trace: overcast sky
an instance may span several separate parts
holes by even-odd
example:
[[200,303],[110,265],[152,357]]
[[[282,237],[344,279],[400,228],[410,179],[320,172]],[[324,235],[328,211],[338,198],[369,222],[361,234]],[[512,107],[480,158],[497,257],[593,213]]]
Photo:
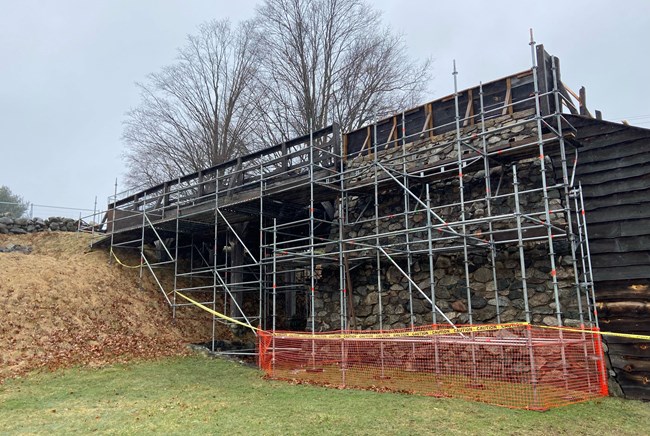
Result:
[[[101,209],[105,208],[107,196],[113,193],[115,178],[120,183],[124,171],[121,157],[124,147],[121,137],[125,112],[138,104],[138,91],[133,83],[173,62],[177,49],[202,21],[229,17],[233,22],[250,17],[254,14],[256,1],[158,0],[0,0],[0,185],[8,185],[13,192],[36,204],[92,209],[96,195]],[[576,91],[586,85],[589,108],[602,110],[605,119],[626,120],[650,129],[650,88],[647,83],[650,58],[646,53],[650,37],[650,1],[477,1],[383,0],[372,2],[395,31],[402,32],[412,57],[434,58],[430,100],[453,93],[452,62],[456,58],[461,90],[527,69],[531,66],[528,28],[534,28],[535,40],[561,60],[563,82]],[[53,210],[36,208],[36,215],[48,217]]]

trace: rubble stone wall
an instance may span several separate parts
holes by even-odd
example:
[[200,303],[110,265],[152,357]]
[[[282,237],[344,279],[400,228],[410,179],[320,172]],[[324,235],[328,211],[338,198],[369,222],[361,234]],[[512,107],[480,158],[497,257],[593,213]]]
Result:
[[76,232],[78,229],[78,220],[61,217],[51,217],[46,219],[36,218],[15,218],[8,216],[2,216],[0,219],[0,234],[21,234],[52,231],[59,231]]

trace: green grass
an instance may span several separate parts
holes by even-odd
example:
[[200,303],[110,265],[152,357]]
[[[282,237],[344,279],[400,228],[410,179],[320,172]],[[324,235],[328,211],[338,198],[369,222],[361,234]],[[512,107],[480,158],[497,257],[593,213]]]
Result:
[[111,366],[99,369],[73,369],[51,373],[35,373],[21,379],[10,380],[0,387],[0,434],[87,434],[93,432],[113,434],[311,434],[410,434],[589,434],[646,435],[650,426],[650,404],[611,398],[561,408],[542,413],[509,409],[458,400],[352,390],[339,390],[263,380],[259,371],[232,362],[196,356]]

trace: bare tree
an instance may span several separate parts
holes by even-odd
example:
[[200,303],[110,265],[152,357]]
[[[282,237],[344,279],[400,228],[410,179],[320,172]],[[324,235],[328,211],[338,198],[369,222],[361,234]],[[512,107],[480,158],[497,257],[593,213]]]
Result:
[[228,20],[208,22],[200,26],[198,35],[188,37],[187,45],[180,49],[176,63],[148,76],[146,83],[139,83],[141,94],[141,104],[127,113],[123,137],[127,145],[125,159],[127,167],[126,179],[127,185],[154,184],[211,166],[249,151],[252,142],[250,133],[257,118],[254,102],[259,48],[253,22],[245,22],[233,28]]
[[266,0],[256,11],[264,49],[261,86],[263,90],[258,101],[266,118],[261,140],[277,142],[309,131],[312,123],[315,130],[336,121],[347,131],[368,123],[375,115],[380,116],[399,111],[419,102],[430,78],[430,61],[416,62],[408,58],[402,36],[393,34],[381,21],[381,14],[362,0]]

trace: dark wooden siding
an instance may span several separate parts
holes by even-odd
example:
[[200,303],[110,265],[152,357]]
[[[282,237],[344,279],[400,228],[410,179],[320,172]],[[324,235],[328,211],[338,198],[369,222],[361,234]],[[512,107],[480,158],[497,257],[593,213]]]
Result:
[[[568,121],[577,128],[577,139],[582,146],[579,151],[576,175],[583,187],[596,293],[601,329],[605,331],[650,335],[650,130],[576,116],[567,116]],[[623,338],[605,337],[609,358],[616,380],[626,397],[640,399],[650,399],[650,341]]]

